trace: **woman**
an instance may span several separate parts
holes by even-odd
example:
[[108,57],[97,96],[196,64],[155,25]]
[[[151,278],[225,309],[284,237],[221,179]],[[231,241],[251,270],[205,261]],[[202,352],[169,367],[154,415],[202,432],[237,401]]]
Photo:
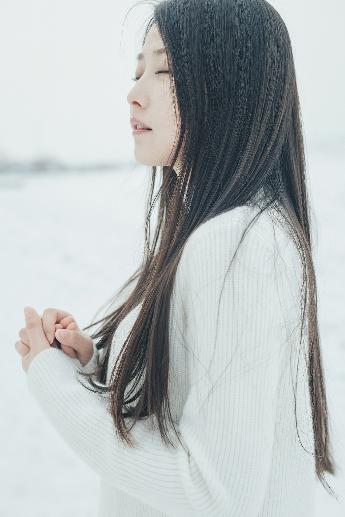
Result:
[[[336,472],[328,437],[327,407],[317,321],[316,284],[312,255],[303,143],[293,55],[287,28],[276,10],[264,0],[169,0],[156,3],[145,33],[142,51],[138,56],[135,83],[128,95],[137,162],[152,166],[152,179],[146,222],[147,229],[157,196],[160,202],[156,229],[152,243],[147,230],[143,262],[118,294],[118,307],[96,323],[101,327],[90,336],[80,331],[73,317],[65,311],[49,309],[41,317],[31,308],[26,309],[26,327],[21,330],[18,347],[31,391],[68,445],[101,477],[99,516],[161,516],[302,517],[313,516],[315,477],[328,486],[323,474]],[[58,327],[71,330],[68,336],[58,338],[63,351],[54,348],[54,332]],[[159,193],[152,201],[158,166],[161,173]],[[85,386],[77,375],[89,380]]]

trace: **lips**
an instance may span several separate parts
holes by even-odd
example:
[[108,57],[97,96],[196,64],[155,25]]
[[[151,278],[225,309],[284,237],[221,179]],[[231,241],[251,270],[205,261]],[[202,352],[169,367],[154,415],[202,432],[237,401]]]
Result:
[[152,128],[151,128],[142,121],[141,121],[133,116],[130,120],[131,126],[133,130],[152,130]]

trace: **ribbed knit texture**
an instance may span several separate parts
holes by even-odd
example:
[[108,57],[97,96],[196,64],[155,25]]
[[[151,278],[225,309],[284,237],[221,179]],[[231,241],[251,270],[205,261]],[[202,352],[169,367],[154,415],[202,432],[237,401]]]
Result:
[[[169,389],[172,417],[189,456],[171,432],[176,448],[164,444],[154,420],[140,420],[131,431],[137,446],[130,449],[116,437],[111,417],[106,410],[105,397],[86,390],[78,381],[76,369],[82,365],[55,348],[44,350],[35,357],[27,372],[28,387],[57,431],[70,447],[100,478],[99,517],[312,517],[314,513],[314,492],[316,484],[310,402],[308,393],[305,350],[301,350],[298,363],[301,266],[297,249],[271,212],[263,213],[245,237],[231,265],[243,231],[258,209],[253,207],[238,207],[201,225],[190,237],[183,252],[176,274],[169,321],[170,341],[170,366]],[[117,355],[138,314],[139,305],[122,321],[114,336],[108,374],[108,380]],[[95,349],[94,355],[83,371],[90,371],[100,353]],[[297,423],[302,447],[296,431],[294,389],[296,398]]]

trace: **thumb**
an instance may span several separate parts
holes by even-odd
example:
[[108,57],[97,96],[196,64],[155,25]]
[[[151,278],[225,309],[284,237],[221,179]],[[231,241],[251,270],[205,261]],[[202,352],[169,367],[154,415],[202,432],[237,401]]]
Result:
[[83,351],[85,348],[85,344],[89,342],[91,338],[78,330],[56,329],[55,336],[62,345],[68,346],[79,352]]
[[40,316],[34,308],[30,306],[25,306],[24,308],[25,320],[28,338],[30,343],[30,348],[35,348],[47,347],[49,343],[44,333],[41,318]]

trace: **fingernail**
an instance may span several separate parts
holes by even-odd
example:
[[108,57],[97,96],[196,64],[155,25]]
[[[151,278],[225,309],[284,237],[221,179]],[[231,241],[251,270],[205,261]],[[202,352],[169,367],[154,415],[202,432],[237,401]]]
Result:
[[66,335],[66,331],[59,329],[57,330],[56,330],[55,334],[58,338],[60,337],[64,337]]
[[26,317],[31,317],[29,316],[33,315],[33,311],[31,307],[29,306],[25,306],[24,309],[24,313]]

